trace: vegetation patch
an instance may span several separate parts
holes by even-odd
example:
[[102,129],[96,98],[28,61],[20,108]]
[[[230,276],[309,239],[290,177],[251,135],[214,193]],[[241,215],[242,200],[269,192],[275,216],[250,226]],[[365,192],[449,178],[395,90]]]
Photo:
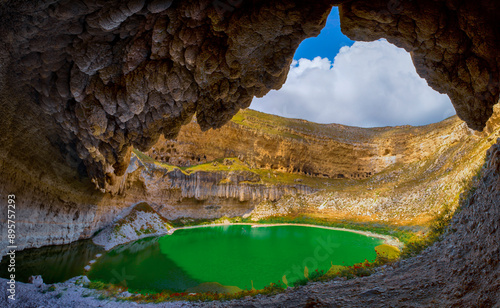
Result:
[[[404,196],[416,187],[422,191],[422,202],[431,209],[426,212],[425,224],[402,224],[395,218],[386,222],[374,221],[359,221],[330,217],[320,217],[321,213],[309,213],[299,210],[284,216],[271,216],[254,221],[251,217],[224,217],[217,219],[202,219],[180,218],[170,222],[174,227],[229,223],[296,224],[306,224],[374,232],[397,238],[406,245],[401,251],[395,247],[386,244],[375,247],[377,258],[371,262],[367,261],[350,266],[332,265],[327,272],[305,269],[303,279],[293,282],[293,286],[303,285],[311,281],[324,281],[342,277],[348,279],[370,275],[378,270],[380,266],[395,262],[401,258],[412,257],[442,238],[445,233],[454,231],[448,228],[454,214],[468,203],[476,188],[482,172],[478,171],[473,179],[469,180],[477,164],[481,164],[481,160],[478,156],[484,153],[483,149],[490,146],[485,142],[480,142],[476,145],[456,143],[422,160],[406,164],[397,163],[367,179],[360,180],[320,178],[265,169],[254,169],[237,158],[233,157],[222,158],[203,164],[187,167],[176,167],[156,161],[141,153],[137,155],[141,160],[161,166],[170,171],[177,168],[186,174],[197,172],[250,172],[259,176],[260,181],[243,184],[290,185],[301,184],[327,192],[342,192],[342,197],[363,194],[375,201],[395,195]],[[226,290],[222,287],[209,284],[183,293],[167,292],[143,294],[143,301],[182,300],[220,300],[240,298],[251,295],[278,293],[290,287],[284,276],[283,281],[268,286],[262,290]],[[296,139],[304,137],[302,133],[312,129],[307,123],[283,118],[279,124],[286,128],[277,130],[266,124],[266,116],[250,112],[245,114],[239,113],[233,119],[234,123],[265,131],[267,133]],[[393,214],[397,217],[416,217],[419,211],[408,213],[406,208]],[[446,176],[459,178],[457,182],[438,181]],[[227,178],[220,181],[220,185],[235,184]],[[438,186],[441,191],[453,191],[447,195],[436,193]],[[463,174],[456,171],[464,169]],[[296,198],[295,202],[304,202]],[[305,203],[305,208],[312,205]],[[260,121],[251,118],[258,117]],[[465,155],[459,153],[471,153]]]
[[[193,288],[192,292],[187,291],[183,292],[175,292],[167,290],[160,292],[144,290],[138,291],[130,290],[125,287],[108,283],[104,283],[100,281],[92,281],[87,288],[98,290],[101,299],[116,297],[121,293],[126,292],[130,292],[131,296],[127,297],[119,297],[124,300],[145,303],[153,302],[156,303],[168,301],[202,301],[225,300],[239,299],[248,296],[252,296],[260,294],[265,295],[271,295],[283,292],[287,287],[283,282],[272,283],[260,290],[253,289],[247,290],[242,290],[236,287],[226,286],[216,283],[205,283]],[[201,291],[196,291],[197,288]],[[204,291],[205,289],[210,291]]]
[[396,247],[391,245],[385,244],[381,244],[383,245],[376,246],[375,249],[376,253],[382,257],[383,257],[389,260],[395,260],[399,258],[401,254],[401,251]]
[[242,289],[236,286],[226,286],[221,284],[217,282],[206,282],[194,287],[190,288],[185,291],[188,293],[222,293],[235,294],[243,291]]
[[441,240],[444,234],[449,231],[454,232],[448,228],[452,219],[457,213],[461,211],[462,207],[468,205],[478,186],[482,177],[482,172],[486,166],[482,165],[477,171],[470,181],[464,181],[463,186],[463,191],[460,195],[458,204],[455,208],[449,204],[444,205],[441,212],[438,214],[431,224],[429,232],[423,235],[414,235],[405,242],[405,248],[402,253],[401,258],[407,258],[412,257],[417,255],[428,247],[429,247],[437,241]]

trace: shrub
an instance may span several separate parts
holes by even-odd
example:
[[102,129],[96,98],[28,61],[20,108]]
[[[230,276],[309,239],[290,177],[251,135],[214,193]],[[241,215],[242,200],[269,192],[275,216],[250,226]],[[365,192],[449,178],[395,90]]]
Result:
[[93,289],[99,290],[103,290],[103,289],[107,288],[107,284],[101,281],[91,281],[89,284],[88,288]]

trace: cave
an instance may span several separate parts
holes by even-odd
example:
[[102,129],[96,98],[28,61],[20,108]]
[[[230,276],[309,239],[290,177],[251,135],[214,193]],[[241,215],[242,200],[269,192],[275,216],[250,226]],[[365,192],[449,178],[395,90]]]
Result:
[[[133,148],[147,152],[161,137],[172,139],[196,117],[196,124],[204,131],[222,127],[241,109],[248,107],[254,97],[262,97],[285,82],[295,50],[303,40],[319,34],[333,5],[339,7],[342,32],[355,41],[372,41],[382,38],[410,52],[417,72],[434,89],[449,96],[459,117],[474,131],[487,130],[500,94],[500,27],[500,3],[493,0],[382,0],[260,1],[226,1],[132,0],[128,1],[66,0],[38,0],[34,1],[1,1],[0,6],[0,141],[0,195],[5,203],[8,195],[16,195],[18,249],[64,244],[91,237],[98,230],[111,223],[121,209],[136,201],[134,186],[124,187]],[[489,149],[484,173],[477,189],[461,212],[455,216],[444,239],[414,258],[399,262],[398,266],[379,275],[337,283],[311,284],[288,293],[286,298],[270,297],[268,304],[286,306],[339,306],[360,307],[384,305],[389,295],[393,306],[419,306],[496,307],[499,303],[500,243],[500,142]],[[8,252],[6,211],[1,216],[2,256]],[[224,305],[240,306],[237,300]],[[24,297],[26,303],[37,300]],[[306,165],[301,172],[310,173]]]

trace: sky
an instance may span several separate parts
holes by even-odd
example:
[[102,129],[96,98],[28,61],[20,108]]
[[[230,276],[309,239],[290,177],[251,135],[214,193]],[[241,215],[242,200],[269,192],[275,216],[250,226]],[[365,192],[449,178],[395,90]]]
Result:
[[363,127],[375,127],[405,125],[424,125],[440,121],[456,113],[447,95],[439,93],[430,88],[425,80],[419,77],[415,70],[409,53],[383,40],[371,42],[353,42],[341,33],[338,10],[335,6],[328,19],[326,26],[318,37],[306,39],[297,50],[286,82],[280,90],[273,90],[264,97],[254,99],[250,108],[264,112],[292,118],[299,118],[320,123],[335,123]]

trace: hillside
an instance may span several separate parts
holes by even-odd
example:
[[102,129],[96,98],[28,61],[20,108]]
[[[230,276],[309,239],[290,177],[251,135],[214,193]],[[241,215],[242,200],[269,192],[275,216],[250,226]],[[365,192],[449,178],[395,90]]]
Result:
[[[482,133],[474,132],[455,116],[438,123],[419,127],[358,128],[334,124],[327,125],[280,117],[249,110],[238,112],[229,124],[219,129],[202,132],[194,120],[182,128],[177,138],[173,140],[162,139],[146,153],[134,151],[146,170],[156,169],[156,174],[168,175],[170,184],[161,185],[163,201],[157,203],[156,209],[167,218],[212,218],[242,216],[258,219],[277,216],[303,217],[360,223],[378,223],[412,226],[417,230],[426,226],[441,213],[455,210],[462,192],[484,163],[486,149],[491,146],[498,135],[494,118],[489,122],[490,131]],[[174,170],[186,178],[198,178],[184,185],[172,181]],[[170,191],[180,188],[181,194],[171,194],[165,199],[165,189]],[[236,173],[241,179],[235,180]]]
[[472,132],[456,116],[439,123],[418,127],[404,126],[366,129],[335,124],[319,124],[297,119],[289,119],[249,110],[242,110],[224,127],[202,133],[194,118],[191,123],[183,127],[175,140],[168,141],[163,138],[146,153],[150,156],[164,162],[180,166],[188,166],[203,163],[224,157],[238,157],[253,168],[274,170],[291,173],[330,178],[352,178],[359,179],[366,178],[397,163],[406,163],[427,158],[433,155],[438,147],[454,144]]

